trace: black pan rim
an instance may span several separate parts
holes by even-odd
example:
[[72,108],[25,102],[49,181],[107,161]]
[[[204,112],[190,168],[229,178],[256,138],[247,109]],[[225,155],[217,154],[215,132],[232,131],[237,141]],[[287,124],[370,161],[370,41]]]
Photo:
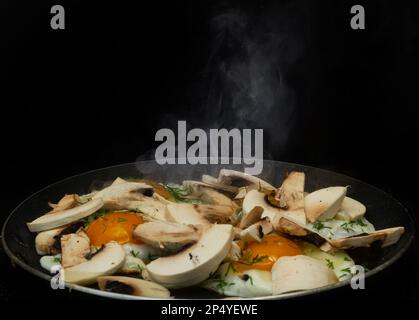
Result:
[[[135,165],[139,163],[154,162],[154,160],[145,160],[109,166],[80,173],[60,180],[48,185],[27,197],[12,211],[6,219],[2,227],[1,234],[2,247],[7,255],[14,264],[42,279],[50,281],[52,276],[37,270],[28,265],[18,257],[14,255],[8,246],[4,236],[9,220],[13,217],[14,213],[27,201],[34,197],[39,193],[49,188],[68,180],[91,173],[113,169],[124,166]],[[395,262],[402,257],[405,252],[409,249],[415,236],[416,229],[414,220],[409,210],[399,201],[390,194],[383,190],[361,180],[350,176],[325,169],[302,164],[281,161],[269,160],[263,160],[264,162],[277,163],[288,165],[295,165],[318,170],[354,180],[370,187],[384,194],[403,208],[410,224],[411,233],[405,246],[391,258],[382,264],[366,272],[366,279],[389,267]],[[290,298],[296,298],[304,296],[323,292],[339,288],[350,284],[350,279],[335,284],[308,290],[288,293],[279,295],[247,298],[235,297],[225,297],[218,299],[216,298],[212,300],[282,300]],[[146,297],[137,297],[123,294],[107,292],[93,288],[72,284],[66,283],[66,288],[102,297],[125,300],[163,300],[161,299]],[[208,299],[181,299],[177,298],[176,300],[210,300]]]

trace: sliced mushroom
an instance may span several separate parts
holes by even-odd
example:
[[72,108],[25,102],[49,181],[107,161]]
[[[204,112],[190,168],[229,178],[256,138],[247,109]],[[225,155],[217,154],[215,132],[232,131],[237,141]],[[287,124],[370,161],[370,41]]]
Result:
[[341,219],[349,221],[353,221],[357,220],[361,218],[365,215],[366,211],[366,207],[363,204],[356,200],[346,196],[343,200],[341,204],[340,210],[337,215],[337,217],[341,218]]
[[283,182],[282,186],[278,190],[275,195],[275,199],[278,203],[280,207],[282,215],[293,221],[298,221],[298,223],[303,225],[306,223],[305,204],[304,196],[305,176],[304,172],[291,172],[286,178]]
[[268,217],[272,221],[276,215],[281,214],[280,209],[272,206],[266,201],[266,195],[263,193],[256,190],[250,190],[246,195],[243,201],[243,207],[242,205],[243,211],[245,216],[252,211],[255,207],[259,207],[263,208],[263,212],[261,216],[263,218]]
[[98,278],[98,285],[101,290],[111,292],[145,297],[162,298],[170,298],[170,291],[158,284],[153,282],[129,277],[113,276],[103,276]]
[[178,288],[192,286],[201,282],[209,277],[213,273],[214,273],[229,251],[231,246],[233,235],[233,229],[231,225],[223,224],[215,224],[208,227],[202,235],[199,241],[190,247],[174,255],[159,258],[146,265],[152,279],[158,283],[168,288]]
[[221,169],[217,181],[219,184],[228,185],[232,185],[240,187],[243,186],[252,186],[258,189],[273,190],[277,189],[267,182],[255,176],[250,175],[245,173],[233,170],[227,169]]
[[241,249],[237,242],[235,241],[233,241],[230,249],[228,253],[224,259],[224,262],[232,262],[237,261],[240,259],[241,253]]
[[61,263],[64,268],[72,267],[73,266],[87,261],[86,257],[90,252],[90,240],[86,233],[82,230],[80,230],[75,233],[68,234],[61,236],[61,248],[62,252],[61,259]]
[[237,208],[237,205],[228,197],[222,193],[215,190],[209,185],[198,181],[189,180],[185,180],[183,183],[184,186],[188,186],[192,188],[192,195],[196,196],[206,203],[217,205],[230,206]]
[[311,222],[322,221],[334,218],[337,213],[341,207],[342,202],[346,194],[347,187],[330,187],[318,190],[309,194],[305,198],[305,211],[307,219]]
[[264,210],[263,208],[259,206],[255,206],[254,208],[250,210],[251,211],[246,214],[244,214],[240,222],[238,227],[242,229],[244,229],[257,222],[260,220]]
[[104,202],[104,209],[117,210],[121,209],[121,203],[125,203],[127,201],[143,200],[145,196],[152,196],[153,192],[153,188],[149,185],[141,182],[122,182],[114,184],[99,191],[93,195],[92,199],[102,198]]
[[115,241],[111,241],[105,245],[103,249],[93,256],[90,260],[65,269],[64,270],[65,281],[69,283],[74,283],[86,285],[96,282],[98,277],[112,274],[121,268],[124,263],[125,257],[125,252],[122,246]]
[[312,289],[336,283],[338,280],[334,272],[319,260],[303,255],[296,255],[298,256],[283,257],[279,258],[275,263],[272,268],[273,294],[279,294],[296,291]]
[[39,232],[35,238],[35,244],[36,250],[39,255],[48,255],[55,254],[59,252],[54,246],[55,241],[56,241],[55,237],[61,234],[61,233],[64,228],[65,227],[62,227],[58,228],[45,231]]
[[203,224],[207,224],[210,222],[199,214],[196,210],[193,204],[185,203],[175,203],[167,205],[167,216],[169,221],[186,224],[196,225]]
[[218,183],[218,179],[209,175],[202,175],[202,182],[211,187],[216,189],[234,194],[236,194],[238,190],[238,188],[234,186],[226,185]]
[[197,242],[201,235],[201,228],[198,228],[192,225],[186,225],[177,223],[163,222],[146,222],[148,223],[141,224],[137,226],[133,233],[135,237],[152,246],[170,252],[177,252],[187,245],[190,245]]
[[345,249],[353,248],[358,247],[369,247],[373,242],[380,241],[381,243],[381,247],[389,246],[397,242],[405,231],[404,227],[394,227],[380,230],[373,232],[367,235],[357,236],[335,240],[330,240],[329,242],[334,248]]
[[119,177],[118,177],[112,182],[111,186],[112,186],[116,185],[125,183],[129,182]]
[[276,231],[287,234],[295,236],[304,236],[308,235],[309,231],[308,231],[302,227],[291,221],[278,215],[278,216],[274,217],[274,219],[272,222],[273,227]]
[[50,214],[69,209],[73,208],[79,205],[80,203],[80,199],[78,195],[77,194],[73,194],[67,195],[67,194],[56,204],[54,204],[50,202],[48,204],[53,210],[50,211],[46,214]]
[[98,210],[102,207],[104,202],[101,198],[98,198],[76,207],[66,210],[61,211],[51,214],[47,214],[42,216],[27,224],[28,227],[31,232],[38,232],[48,230],[66,225],[79,220],[90,215]]
[[205,219],[212,223],[230,223],[232,216],[235,212],[236,208],[231,206],[217,205],[197,204],[193,204],[194,209]]
[[135,200],[121,199],[113,203],[120,209],[125,209],[140,212],[152,218],[163,221],[167,221],[167,210],[166,205],[160,201],[150,197],[144,197],[139,200]]
[[258,222],[241,231],[240,235],[240,239],[245,242],[250,242],[255,241],[260,242],[265,235],[271,233],[273,229],[272,230],[272,225],[269,221],[265,220],[262,220]]

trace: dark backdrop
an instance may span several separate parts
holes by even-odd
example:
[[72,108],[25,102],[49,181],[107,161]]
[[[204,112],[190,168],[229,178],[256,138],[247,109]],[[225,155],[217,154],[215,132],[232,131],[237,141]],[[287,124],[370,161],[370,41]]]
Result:
[[[155,146],[154,135],[159,128],[175,126],[177,120],[187,120],[190,127],[213,128],[265,128],[265,157],[327,168],[354,176],[389,191],[416,215],[416,187],[419,48],[419,5],[405,1],[298,1],[167,1],[129,3],[92,1],[1,1],[1,76],[4,81],[1,87],[1,137],[4,189],[0,223],[19,202],[40,188],[57,180],[88,170],[150,157]],[[378,280],[375,294],[417,298],[418,273],[413,273],[418,260],[415,248],[387,274],[404,273],[407,286],[386,278],[395,290],[381,290]],[[350,7],[355,4],[363,4],[366,12],[366,31],[350,29]],[[63,4],[66,11],[66,30],[50,29],[50,9],[53,4]],[[0,292],[4,298],[34,293],[21,293],[8,279],[2,279]],[[2,262],[7,270],[25,279],[26,274],[12,269],[3,256]]]

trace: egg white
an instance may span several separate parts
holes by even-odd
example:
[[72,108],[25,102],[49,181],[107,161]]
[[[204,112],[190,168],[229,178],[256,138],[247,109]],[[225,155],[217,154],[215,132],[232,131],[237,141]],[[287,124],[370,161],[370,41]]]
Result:
[[249,298],[250,297],[267,296],[272,295],[272,278],[271,273],[272,272],[254,269],[241,272],[236,272],[230,267],[230,263],[223,263],[213,276],[202,284],[202,287],[216,292],[224,296],[241,297]]

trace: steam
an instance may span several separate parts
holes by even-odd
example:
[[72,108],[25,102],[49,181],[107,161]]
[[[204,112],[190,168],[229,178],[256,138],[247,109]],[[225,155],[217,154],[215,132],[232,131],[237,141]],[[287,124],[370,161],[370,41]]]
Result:
[[287,142],[295,121],[294,117],[297,101],[295,94],[289,82],[289,72],[302,54],[303,48],[293,17],[293,11],[298,9],[289,4],[248,11],[237,8],[215,8],[214,13],[207,22],[210,33],[208,61],[199,79],[191,79],[192,98],[186,114],[168,114],[161,119],[160,127],[176,129],[177,120],[186,120],[189,126],[203,128],[208,134],[210,128],[225,128],[229,130],[233,128],[264,129],[264,158],[280,160],[281,155],[286,151]]

